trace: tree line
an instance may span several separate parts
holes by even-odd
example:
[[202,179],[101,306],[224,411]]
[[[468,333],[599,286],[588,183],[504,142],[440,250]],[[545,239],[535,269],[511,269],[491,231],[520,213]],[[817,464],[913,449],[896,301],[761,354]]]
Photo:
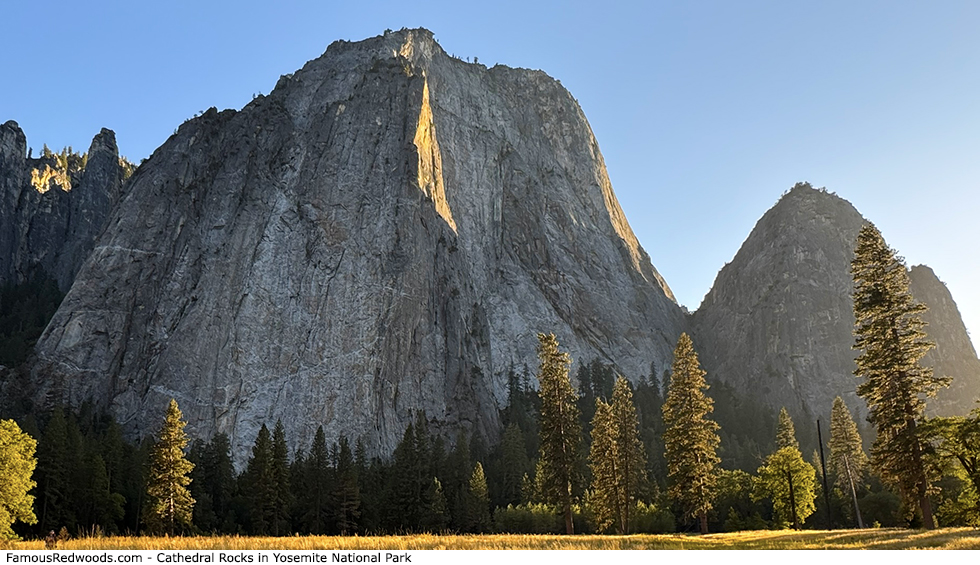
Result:
[[[123,440],[119,425],[85,405],[75,414],[56,407],[41,425],[28,416],[23,433],[5,424],[1,446],[21,445],[19,474],[23,476],[35,454],[23,446],[36,437],[36,468],[7,491],[24,490],[17,512],[7,512],[20,535],[34,535],[63,527],[75,536],[91,533],[234,533],[264,535],[430,532],[504,532],[531,533],[713,531],[771,528],[891,526],[980,525],[980,410],[967,417],[924,419],[924,399],[945,383],[918,363],[930,345],[922,330],[921,307],[910,299],[906,268],[871,225],[861,232],[854,262],[858,394],[868,402],[871,438],[866,438],[839,396],[831,408],[828,455],[803,456],[793,420],[784,408],[777,414],[736,395],[722,383],[712,384],[713,400],[690,336],[680,335],[671,367],[658,375],[655,367],[634,385],[598,359],[578,367],[576,390],[569,377],[571,361],[553,335],[539,334],[537,388],[526,373],[509,377],[509,404],[502,410],[503,436],[489,447],[480,436],[461,432],[451,441],[430,432],[426,415],[418,412],[389,458],[369,457],[360,439],[327,438],[320,427],[311,445],[290,453],[282,422],[260,428],[244,468],[236,472],[227,435],[188,442],[177,403],[171,401],[157,437],[134,445]],[[863,447],[872,438],[870,458]]]

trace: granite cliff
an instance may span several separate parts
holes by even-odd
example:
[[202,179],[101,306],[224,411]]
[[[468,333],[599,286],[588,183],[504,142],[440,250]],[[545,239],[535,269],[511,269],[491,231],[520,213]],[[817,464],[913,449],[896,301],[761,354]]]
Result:
[[910,268],[911,291],[916,298],[929,308],[922,316],[927,325],[926,330],[930,338],[936,345],[923,359],[923,364],[933,367],[937,374],[954,377],[949,387],[940,391],[935,400],[926,405],[931,413],[945,415],[963,415],[975,408],[980,407],[977,403],[980,399],[980,360],[949,290],[929,267],[920,265]]
[[176,397],[196,437],[228,432],[241,459],[262,424],[281,419],[292,442],[306,446],[320,424],[330,437],[362,437],[371,452],[392,450],[415,411],[423,408],[436,429],[468,428],[489,437],[498,431],[497,410],[505,402],[509,372],[535,369],[536,332],[554,332],[577,363],[599,357],[633,378],[670,363],[673,346],[687,321],[630,228],[612,190],[596,140],[579,105],[560,84],[540,71],[469,64],[445,54],[427,30],[405,30],[355,43],[339,42],[240,111],[210,111],[186,123],[137,170],[88,260],[36,348],[35,397],[43,403],[96,399],[137,435],[155,431],[165,402]]
[[113,131],[105,129],[95,136],[85,157],[72,153],[50,154],[35,158],[29,156],[24,133],[14,120],[0,125],[0,251],[0,284],[25,282],[40,270],[55,279],[61,291],[67,291],[102,230],[114,204],[120,197],[130,166],[120,159]]
[[[709,377],[731,383],[737,390],[750,391],[777,409],[784,405],[795,418],[827,421],[834,397],[840,395],[852,409],[866,415],[866,404],[854,393],[858,381],[854,375],[852,283],[850,267],[858,231],[867,221],[849,202],[824,190],[800,182],[760,219],[735,256],[721,271],[692,320],[696,345]],[[959,314],[946,288],[926,266],[912,268],[912,294],[929,308],[926,330],[938,347],[923,360],[941,374],[953,376],[953,385],[926,404],[931,413],[966,414],[980,394],[980,365]]]

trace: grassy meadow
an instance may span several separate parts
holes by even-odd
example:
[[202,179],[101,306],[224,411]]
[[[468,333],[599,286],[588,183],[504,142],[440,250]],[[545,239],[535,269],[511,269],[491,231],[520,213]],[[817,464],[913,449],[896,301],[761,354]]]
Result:
[[[226,536],[161,538],[157,537],[100,537],[73,539],[59,544],[58,549],[139,550],[241,550],[264,549],[299,550],[482,550],[671,550],[675,549],[722,550],[861,549],[954,549],[959,550],[980,549],[980,529],[962,528],[946,528],[931,531],[895,529],[838,530],[832,531],[759,531],[697,535],[682,534],[611,536],[588,535],[574,536],[538,535],[437,535],[430,534],[397,536],[311,536],[283,538]],[[14,542],[13,549],[43,549],[43,540]]]

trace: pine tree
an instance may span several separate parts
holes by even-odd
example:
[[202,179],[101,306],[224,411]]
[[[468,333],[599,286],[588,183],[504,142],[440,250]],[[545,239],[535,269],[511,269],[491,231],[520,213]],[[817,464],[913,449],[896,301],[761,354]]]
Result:
[[601,534],[614,525],[618,526],[618,516],[621,510],[618,475],[620,462],[616,439],[615,421],[612,412],[612,407],[601,399],[596,399],[594,414],[591,422],[592,432],[592,440],[589,457],[589,464],[592,475],[590,503],[596,527]]
[[184,453],[188,440],[184,430],[186,424],[183,420],[177,402],[171,398],[158,439],[151,449],[149,473],[147,483],[147,493],[146,520],[150,527],[171,535],[179,528],[185,528],[191,526],[193,507],[195,502],[187,488],[191,481],[189,474],[193,468],[193,464],[186,460]]
[[645,451],[639,435],[637,410],[633,400],[631,387],[625,378],[619,377],[615,383],[612,394],[612,413],[615,424],[620,463],[619,480],[622,486],[620,490],[620,518],[619,531],[625,534],[629,534],[630,512],[636,505],[638,492],[645,475],[646,465]]
[[833,402],[831,418],[830,459],[831,472],[835,478],[835,485],[839,492],[850,494],[853,504],[858,527],[863,529],[863,521],[857,501],[856,484],[860,479],[867,464],[867,458],[862,448],[862,442],[856,425],[842,399],[839,395]]
[[799,444],[796,437],[794,424],[785,407],[782,407],[779,413],[778,420],[776,443],[777,450],[786,447],[791,447],[799,450]]
[[521,489],[523,477],[530,471],[530,466],[525,448],[525,440],[519,427],[513,421],[505,429],[501,443],[501,466],[503,471],[501,491],[502,506],[521,504]]
[[872,465],[885,482],[898,486],[907,510],[913,509],[917,503],[925,527],[931,529],[935,527],[929,494],[930,488],[917,427],[925,411],[921,395],[934,396],[939,388],[948,384],[948,379],[935,376],[931,368],[923,367],[919,361],[932,346],[923,331],[925,325],[920,316],[926,307],[914,301],[909,289],[909,277],[903,261],[887,246],[878,230],[870,224],[861,229],[851,270],[855,286],[853,297],[856,342],[854,348],[860,350],[855,375],[863,380],[857,388],[857,393],[867,401],[870,413],[868,419],[876,427],[877,435],[872,448]]
[[441,488],[447,501],[450,518],[450,524],[454,529],[465,530],[467,526],[467,518],[469,513],[467,491],[471,470],[474,464],[472,460],[469,440],[465,432],[459,431],[454,446],[447,459],[446,468],[442,474]]
[[281,420],[277,420],[272,437],[272,483],[274,494],[272,504],[271,526],[273,536],[279,536],[288,534],[290,530],[290,523],[289,510],[292,505],[292,495],[289,483],[289,463],[288,450],[284,428]]
[[706,373],[701,368],[692,342],[686,333],[681,333],[675,352],[666,400],[663,406],[664,426],[664,444],[668,475],[668,494],[684,518],[698,518],[701,533],[707,533],[707,513],[712,507],[716,479],[714,470],[719,461],[715,451],[720,442],[717,431],[719,426],[707,417],[713,410],[713,400],[703,393],[709,388],[704,379]]
[[78,511],[80,528],[90,530],[97,526],[107,533],[115,531],[115,523],[124,517],[125,500],[120,494],[111,492],[109,478],[104,460],[100,454],[91,451],[85,454],[84,463],[78,473],[83,479],[83,487],[78,493],[79,506]]
[[540,361],[538,376],[541,403],[540,420],[540,453],[536,481],[546,502],[554,505],[564,514],[566,534],[573,534],[572,507],[576,490],[580,482],[580,455],[581,429],[579,421],[579,412],[576,406],[577,396],[570,382],[568,374],[571,361],[567,353],[560,351],[558,342],[554,334],[539,334],[538,354]]
[[393,529],[402,529],[417,531],[424,528],[431,502],[428,498],[429,490],[434,473],[430,465],[430,451],[427,421],[424,412],[419,412],[414,422],[407,427],[402,440],[394,451],[391,488],[389,524]]
[[447,502],[442,485],[437,477],[433,477],[426,491],[425,498],[428,502],[428,506],[423,514],[422,529],[429,532],[441,532],[445,530],[449,523],[450,518],[448,512]]
[[339,442],[338,454],[335,474],[336,476],[334,498],[336,505],[336,525],[341,535],[347,535],[356,532],[358,528],[358,520],[360,516],[360,494],[358,486],[354,457],[347,439],[342,437]]
[[16,537],[10,526],[17,521],[32,524],[37,522],[33,509],[34,496],[28,493],[37,485],[31,478],[37,463],[35,457],[36,441],[21,430],[14,420],[0,420],[0,541]]
[[270,532],[274,518],[273,508],[275,503],[276,492],[273,480],[273,452],[271,435],[267,427],[263,424],[260,429],[252,448],[252,455],[243,474],[244,491],[249,509],[250,528],[253,535],[266,535]]
[[315,436],[305,463],[303,486],[305,490],[304,496],[298,497],[304,510],[301,522],[306,532],[316,535],[326,534],[328,530],[329,499],[332,489],[330,477],[330,469],[329,454],[324,431],[322,426],[318,426]]
[[592,473],[592,503],[598,529],[603,531],[614,525],[619,533],[628,533],[630,521],[630,511],[636,504],[637,491],[646,466],[643,446],[639,439],[638,421],[630,387],[627,381],[621,377],[615,382],[610,405],[597,398],[595,413],[592,422],[592,443],[589,460]]
[[55,406],[37,448],[38,502],[41,531],[46,531],[75,521],[68,500],[69,489],[67,422],[63,410]]
[[477,462],[469,479],[467,495],[469,499],[467,506],[468,514],[468,531],[476,533],[487,533],[491,527],[491,522],[489,504],[489,495],[487,483],[482,464]]

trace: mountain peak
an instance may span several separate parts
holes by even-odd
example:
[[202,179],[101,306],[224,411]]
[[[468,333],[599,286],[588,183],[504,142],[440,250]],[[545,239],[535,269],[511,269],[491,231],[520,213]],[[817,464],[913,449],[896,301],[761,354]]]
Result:
[[390,452],[419,410],[425,410],[434,429],[466,430],[491,438],[499,429],[499,408],[506,402],[508,378],[534,365],[537,332],[553,332],[578,363],[600,358],[636,380],[647,375],[651,364],[667,366],[685,318],[632,232],[613,193],[597,143],[582,110],[564,88],[541,73],[468,64],[444,53],[427,29],[402,30],[357,42],[334,42],[322,56],[280,80],[274,91],[236,112],[209,112],[184,124],[140,169],[38,347],[38,397],[75,402],[94,396],[141,436],[157,426],[152,411],[177,397],[194,434],[230,433],[240,459],[262,424],[281,419],[297,445],[307,446],[319,425],[332,437],[362,438],[372,453]]
[[[865,410],[865,403],[856,397],[854,372],[852,282],[850,271],[857,235],[867,221],[848,201],[822,188],[814,188],[808,183],[797,183],[759,220],[731,262],[723,268],[694,316],[695,332],[703,349],[698,350],[706,370],[717,378],[756,393],[775,408],[784,406],[796,417],[818,417],[829,412],[834,397],[840,394],[852,409]],[[955,382],[962,391],[975,391],[980,385],[980,372],[972,369],[976,357],[948,292],[928,267],[912,268],[912,294],[931,309],[926,318],[934,328],[927,331],[945,346],[945,354],[931,355],[937,370],[956,372]],[[968,411],[953,395],[941,394],[934,409],[943,413]]]

